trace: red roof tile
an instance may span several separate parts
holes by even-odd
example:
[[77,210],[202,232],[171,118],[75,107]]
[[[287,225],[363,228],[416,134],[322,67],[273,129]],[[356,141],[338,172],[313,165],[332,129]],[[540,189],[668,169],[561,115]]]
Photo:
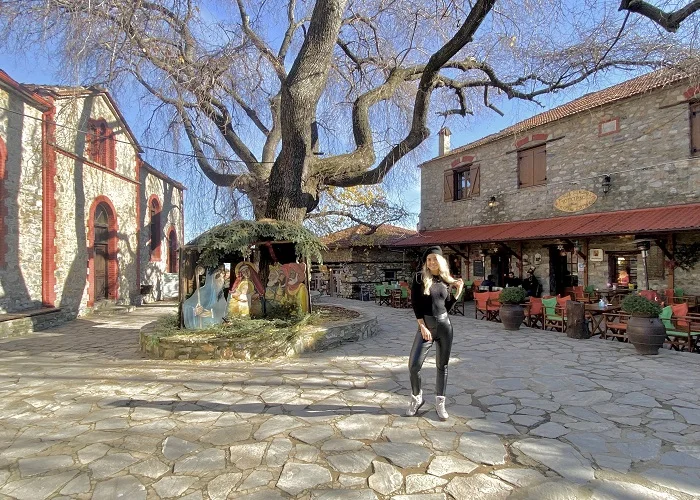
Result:
[[549,218],[549,219],[528,220],[497,224],[461,227],[441,230],[425,231],[402,241],[400,246],[424,246],[438,244],[450,244],[567,238],[603,235],[611,235],[676,232],[681,231],[700,230],[700,204],[690,204],[656,208],[641,209]]
[[659,88],[689,78],[687,73],[669,69],[661,69],[632,79],[602,90],[585,95],[572,101],[517,123],[496,133],[450,151],[446,156],[466,151],[508,136],[517,134],[536,127],[547,124],[560,119],[610,103]]
[[361,246],[400,246],[402,241],[408,237],[415,236],[417,231],[386,224],[379,227],[375,233],[368,235],[369,228],[362,225],[357,225],[331,234],[321,238],[322,242],[331,248],[345,248]]

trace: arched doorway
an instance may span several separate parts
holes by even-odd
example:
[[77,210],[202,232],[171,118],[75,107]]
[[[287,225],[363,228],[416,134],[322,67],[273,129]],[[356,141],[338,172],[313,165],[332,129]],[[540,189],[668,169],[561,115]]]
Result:
[[89,285],[88,306],[91,307],[97,302],[108,299],[118,299],[117,225],[116,216],[112,203],[104,196],[100,196],[93,202],[89,227]]

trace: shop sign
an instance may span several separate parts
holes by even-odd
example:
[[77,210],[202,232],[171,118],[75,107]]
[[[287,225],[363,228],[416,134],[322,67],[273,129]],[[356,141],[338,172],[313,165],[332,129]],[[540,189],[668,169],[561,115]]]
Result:
[[566,212],[577,212],[585,209],[594,204],[597,199],[597,195],[591,191],[585,190],[572,190],[558,197],[554,202],[554,207],[558,210]]
[[590,251],[589,260],[595,262],[602,262],[604,258],[603,254],[604,256],[603,249],[590,249]]

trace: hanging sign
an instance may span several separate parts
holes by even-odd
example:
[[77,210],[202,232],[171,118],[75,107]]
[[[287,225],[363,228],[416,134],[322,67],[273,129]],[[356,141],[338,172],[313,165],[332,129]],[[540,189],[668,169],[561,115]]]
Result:
[[597,199],[597,195],[591,191],[585,190],[572,190],[558,197],[554,202],[554,208],[561,211],[568,212],[577,212],[585,209],[594,204]]

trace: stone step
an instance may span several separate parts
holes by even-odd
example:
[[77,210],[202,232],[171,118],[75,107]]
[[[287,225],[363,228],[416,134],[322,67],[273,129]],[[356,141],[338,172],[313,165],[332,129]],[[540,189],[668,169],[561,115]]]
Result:
[[135,311],[135,306],[126,304],[118,304],[113,301],[102,301],[95,304],[89,314],[91,316],[112,316],[129,313]]
[[0,338],[16,337],[47,329],[61,324],[73,318],[58,308],[42,308],[40,309],[0,315]]

